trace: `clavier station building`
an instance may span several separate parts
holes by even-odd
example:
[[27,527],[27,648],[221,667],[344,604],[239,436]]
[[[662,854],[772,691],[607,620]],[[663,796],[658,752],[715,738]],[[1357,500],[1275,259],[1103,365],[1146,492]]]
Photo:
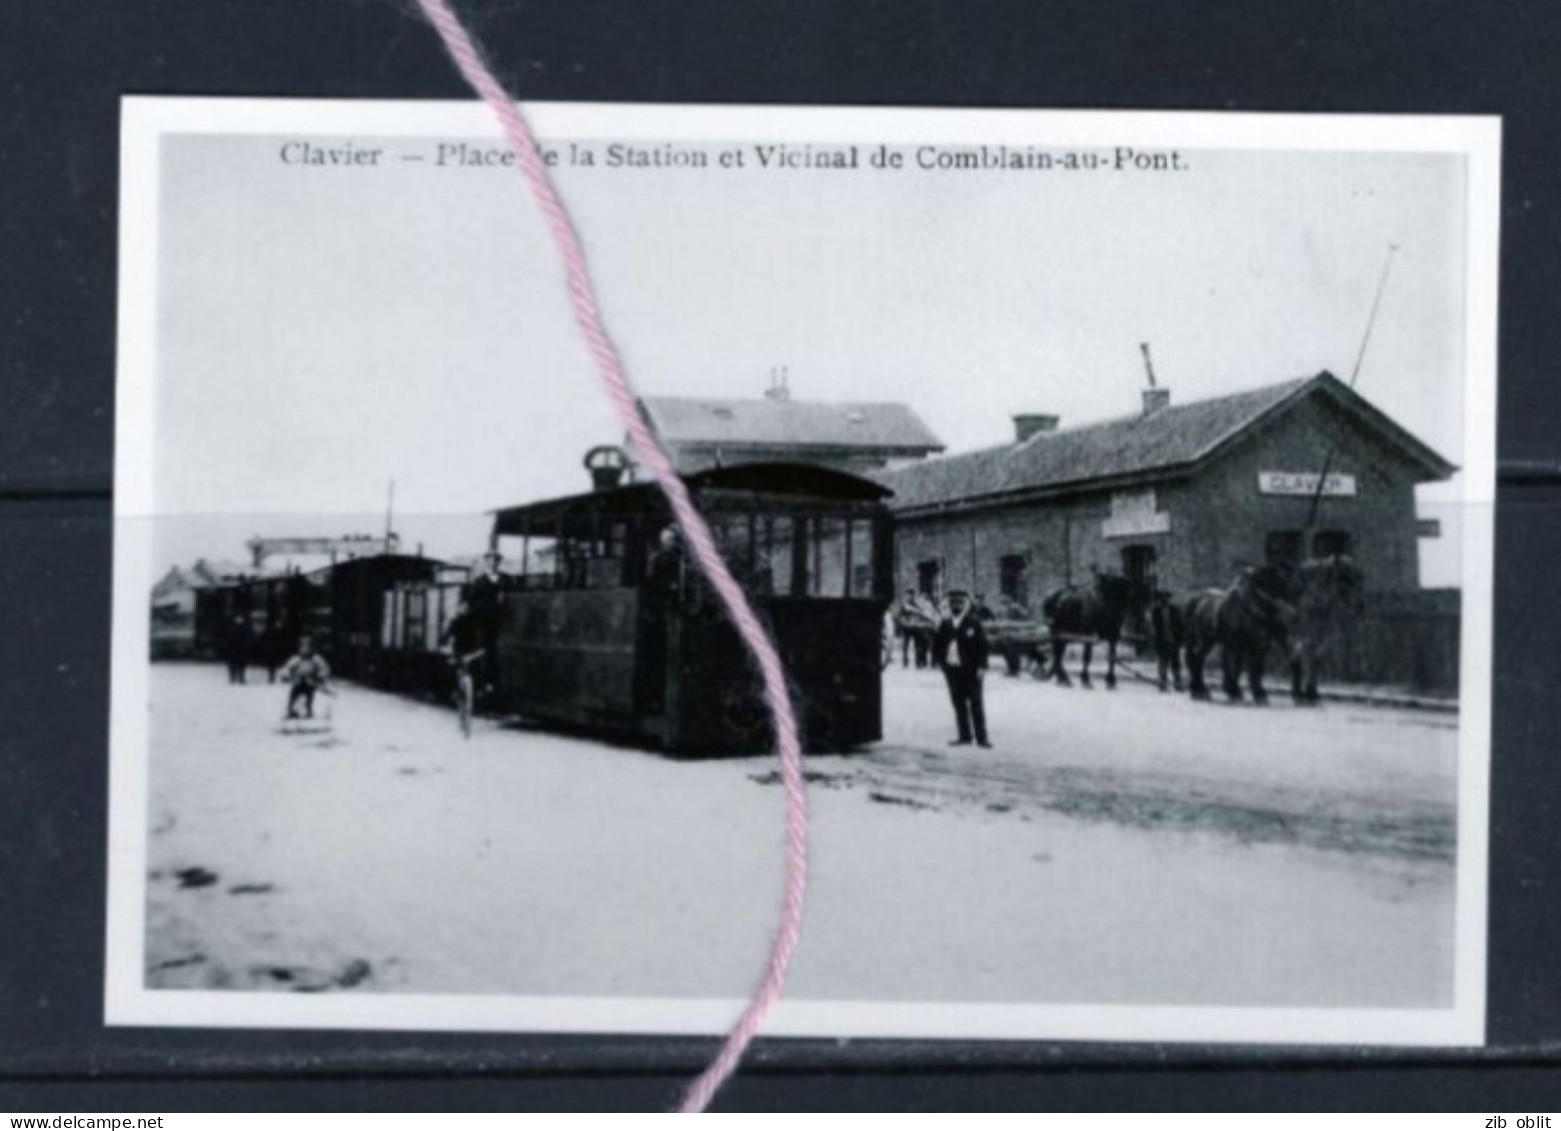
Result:
[[1415,486],[1448,478],[1457,468],[1328,372],[1188,404],[1172,405],[1166,388],[1145,388],[1140,413],[1073,428],[1060,428],[1057,416],[1017,415],[1012,443],[914,464],[876,474],[894,492],[899,592],[912,588],[937,596],[956,586],[1030,607],[1054,588],[1087,580],[1094,569],[1119,571],[1173,591],[1227,584],[1241,566],[1335,552],[1349,552],[1363,569],[1370,590],[1396,592],[1419,589],[1418,540],[1428,532],[1416,515]]

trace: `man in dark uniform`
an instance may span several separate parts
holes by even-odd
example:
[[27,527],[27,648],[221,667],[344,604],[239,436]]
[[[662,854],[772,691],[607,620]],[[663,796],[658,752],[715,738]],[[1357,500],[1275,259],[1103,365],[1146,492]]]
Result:
[[245,684],[247,668],[251,660],[254,642],[249,616],[237,613],[228,623],[223,644],[224,658],[227,666],[230,684]]
[[940,621],[933,639],[933,659],[944,671],[956,717],[958,736],[950,745],[969,745],[973,741],[982,748],[990,748],[984,711],[983,680],[989,657],[989,643],[982,622],[971,610],[969,594],[961,589],[949,592],[949,614]]
[[675,525],[668,525],[660,531],[656,550],[652,553],[647,566],[647,585],[656,595],[666,595],[675,592],[681,583],[683,567],[683,551],[678,529]]
[[1151,635],[1158,662],[1158,687],[1163,692],[1173,686],[1178,693],[1183,690],[1181,652],[1185,631],[1183,610],[1167,590],[1155,590],[1149,613]]
[[492,693],[498,659],[497,641],[502,608],[503,578],[498,569],[503,557],[495,548],[484,554],[484,571],[466,585],[464,596],[466,607],[482,653],[474,666],[478,668],[478,684],[485,693]]

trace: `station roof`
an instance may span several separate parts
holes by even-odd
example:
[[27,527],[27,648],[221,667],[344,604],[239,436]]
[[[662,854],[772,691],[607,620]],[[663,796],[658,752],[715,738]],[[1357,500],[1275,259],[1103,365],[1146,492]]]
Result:
[[1004,497],[1098,489],[1119,482],[1167,477],[1189,471],[1303,400],[1321,396],[1350,415],[1411,463],[1424,480],[1446,479],[1456,468],[1325,370],[1313,377],[1288,381],[1230,395],[1165,407],[1155,412],[1033,435],[1026,440],[876,473],[875,477],[894,491],[893,509],[903,511],[985,501],[1002,501]]
[[764,399],[732,399],[646,397],[639,403],[662,441],[675,446],[772,447],[790,449],[861,449],[893,455],[923,455],[944,450],[945,445],[909,406],[901,403],[841,403]]

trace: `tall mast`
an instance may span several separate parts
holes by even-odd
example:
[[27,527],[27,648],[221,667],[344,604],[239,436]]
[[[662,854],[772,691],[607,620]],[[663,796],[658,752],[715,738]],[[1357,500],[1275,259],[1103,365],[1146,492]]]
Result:
[[393,476],[389,481],[388,486],[385,531],[385,554],[393,553],[393,514],[395,487],[395,482]]
[[[1352,369],[1347,387],[1353,391],[1358,380],[1369,343],[1371,339],[1393,260],[1398,248],[1398,244],[1389,244],[1359,348]],[[1336,438],[1327,451],[1311,502],[1306,527],[1308,533],[1314,527],[1332,464],[1338,450],[1338,442]]]

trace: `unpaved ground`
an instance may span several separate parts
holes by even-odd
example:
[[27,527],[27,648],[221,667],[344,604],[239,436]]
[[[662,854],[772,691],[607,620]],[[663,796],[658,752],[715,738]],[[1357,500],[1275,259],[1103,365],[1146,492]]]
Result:
[[[800,998],[1280,1005],[1446,1005],[1451,995],[1456,717],[1330,705],[1320,710],[1199,705],[1137,685],[1114,692],[1067,690],[994,675],[987,691],[995,751],[946,747],[950,713],[937,675],[892,670],[886,685],[886,740],[867,752],[811,759],[814,865],[808,925],[789,993]],[[729,997],[745,995],[765,950],[779,897],[781,802],[767,758],[685,764],[585,740],[485,724],[463,742],[449,710],[345,686],[331,733],[282,735],[277,727],[281,688],[229,686],[214,666],[154,666],[146,972],[151,987]]]

